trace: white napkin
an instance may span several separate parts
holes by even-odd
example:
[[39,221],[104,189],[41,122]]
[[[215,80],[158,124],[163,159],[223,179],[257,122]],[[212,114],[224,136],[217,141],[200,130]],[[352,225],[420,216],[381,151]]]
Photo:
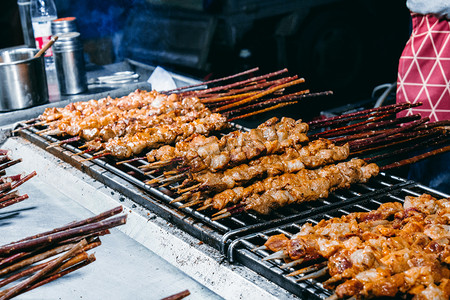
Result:
[[168,72],[164,69],[158,66],[157,66],[147,81],[149,83],[152,85],[152,89],[160,92],[161,91],[165,91],[177,88],[177,87],[172,77],[169,72]]

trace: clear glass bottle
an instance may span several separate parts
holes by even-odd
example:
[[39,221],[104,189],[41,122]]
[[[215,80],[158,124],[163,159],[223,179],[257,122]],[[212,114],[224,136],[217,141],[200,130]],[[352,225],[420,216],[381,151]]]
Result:
[[[53,20],[57,19],[57,12],[55,2],[52,0],[31,0],[31,7],[30,11],[32,24],[37,49],[40,49],[49,41],[52,35],[51,28],[51,24]],[[56,70],[52,48],[49,48],[46,52],[44,57],[49,93],[50,101],[55,101],[59,96],[59,89],[57,79]]]
[[[31,12],[31,18],[36,45],[37,48],[40,49],[50,40],[52,34],[51,29],[51,22],[57,18],[57,13],[55,4],[53,0],[32,0],[30,14]],[[45,57],[46,67],[48,63],[53,63],[53,53],[50,47],[50,49],[46,51]]]

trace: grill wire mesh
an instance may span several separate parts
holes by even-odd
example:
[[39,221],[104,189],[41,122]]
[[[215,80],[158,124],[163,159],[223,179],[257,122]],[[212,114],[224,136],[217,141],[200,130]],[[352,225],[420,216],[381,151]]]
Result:
[[[166,209],[172,210],[171,214],[161,216],[167,219],[179,218],[178,225],[183,224],[183,229],[210,244],[224,253],[228,244],[234,239],[250,231],[260,230],[319,211],[328,209],[355,201],[360,198],[376,193],[385,193],[394,188],[409,182],[403,179],[383,173],[365,184],[354,184],[351,189],[334,191],[328,198],[289,206],[279,209],[268,215],[261,215],[251,212],[240,213],[231,217],[214,221],[211,219],[214,212],[209,210],[197,211],[195,207],[178,208],[184,203],[169,203],[178,195],[173,192],[177,187],[176,183],[165,187],[152,186],[144,183],[146,180],[156,178],[152,175],[146,175],[138,167],[147,163],[145,160],[139,160],[128,163],[117,165],[118,160],[114,158],[104,157],[85,162],[79,162],[84,158],[91,158],[90,154],[84,154],[77,156],[72,155],[80,152],[81,142],[73,142],[48,149],[51,143],[57,142],[63,138],[46,135],[41,136],[36,133],[45,127],[33,126],[20,131],[21,136],[56,155],[89,174],[94,165],[105,170],[96,179],[101,181],[110,174],[116,175],[130,183],[158,202],[151,203],[145,200],[139,203],[154,211],[156,206],[162,206]],[[121,192],[127,192],[130,187],[114,185],[110,187],[117,189]],[[191,216],[194,220],[183,221],[186,215]],[[232,129],[246,129],[235,124]],[[200,223],[211,230],[206,230],[203,226],[198,233]]]
[[[325,289],[322,284],[329,277],[323,276],[317,279],[308,279],[304,281],[296,282],[308,273],[295,276],[288,276],[288,274],[295,271],[308,266],[308,264],[304,264],[294,267],[283,269],[280,267],[285,263],[281,259],[266,261],[261,260],[273,252],[264,250],[258,250],[254,251],[254,249],[264,244],[270,236],[281,234],[285,234],[288,238],[299,232],[303,224],[310,223],[314,226],[323,219],[330,219],[336,217],[340,217],[355,212],[367,212],[377,209],[380,204],[390,202],[403,202],[406,196],[417,196],[427,193],[439,199],[449,197],[449,196],[429,188],[416,183],[411,183],[393,190],[388,193],[377,194],[358,201],[319,213],[314,214],[308,217],[298,218],[297,220],[259,232],[254,233],[234,240],[228,248],[227,255],[230,261],[235,262],[239,262],[291,292],[303,299],[324,299],[332,295],[333,291]],[[313,263],[319,263],[318,260]]]

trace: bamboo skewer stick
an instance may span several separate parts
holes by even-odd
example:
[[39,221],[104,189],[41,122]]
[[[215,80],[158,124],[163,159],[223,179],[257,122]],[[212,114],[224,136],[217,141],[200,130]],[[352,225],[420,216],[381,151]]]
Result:
[[161,299],[162,300],[179,300],[184,298],[190,295],[190,294],[189,290],[185,290],[183,291],[178,293]]
[[6,245],[0,247],[0,255],[3,255],[21,251],[35,247],[44,243],[56,243],[68,238],[80,236],[100,231],[121,225],[126,224],[126,215],[120,216],[107,220],[97,222],[93,224],[89,224],[74,228],[40,237],[30,240],[26,240],[21,242],[17,242]]
[[[361,115],[368,115],[374,112],[378,112],[382,111],[391,110],[400,107],[406,107],[408,108],[420,106],[424,103],[419,102],[414,104],[409,103],[405,103],[395,104],[374,108],[363,110],[334,117],[332,117],[324,119],[316,120],[307,123],[311,126],[309,127],[314,127],[319,124],[324,123],[330,122],[342,119],[346,119],[350,117]],[[321,127],[322,127],[326,126],[322,124]]]
[[296,104],[299,102],[297,101],[294,101],[290,102],[286,102],[278,104],[274,106],[263,109],[253,112],[245,114],[235,117],[228,119],[228,121],[234,121],[239,119],[248,118],[248,117],[263,113],[280,108],[290,105]]
[[14,263],[26,256],[30,254],[26,252],[19,252],[21,253],[17,253],[6,258],[0,260],[0,266],[2,266]]
[[44,45],[40,51],[35,54],[34,58],[37,58],[43,55],[58,39],[58,36],[56,35],[52,36],[51,35],[50,41],[49,41]]
[[10,161],[4,164],[0,165],[0,170],[2,170],[12,166],[21,162],[22,162],[22,159],[20,158],[12,161]]
[[256,94],[262,89],[291,81],[299,78],[297,75],[291,77],[287,77],[271,81],[265,81],[244,87],[236,90],[232,90],[226,93],[218,95],[206,95],[209,97],[201,98],[200,97],[200,101],[206,105],[211,106],[221,106],[235,102],[242,99]]
[[[430,129],[432,130],[426,130],[407,132],[390,136],[384,139],[379,140],[370,147],[366,148],[357,151],[353,151],[349,154],[354,157],[360,155],[364,153],[371,152],[397,145],[411,142],[428,136],[435,135],[441,132],[435,128]],[[392,129],[383,132],[389,133]],[[381,143],[381,145],[377,145]]]
[[261,259],[263,260],[263,261],[279,259],[285,259],[290,257],[286,254],[284,250],[280,250],[280,251],[275,252]]
[[3,177],[0,178],[0,182],[11,182],[18,181],[22,178],[22,174],[18,174],[16,175],[15,175]]
[[258,96],[261,91],[261,89],[266,88],[271,88],[294,81],[294,80],[298,79],[298,76],[292,76],[269,82],[265,82],[254,86],[250,86],[254,89],[258,89],[256,88],[260,89],[254,93],[249,94],[246,96],[236,98],[236,99],[220,101],[212,103],[209,104],[210,107],[216,107],[213,109],[217,109],[223,106],[230,105],[237,102],[241,101],[250,97],[254,97],[256,96],[255,100],[262,98],[263,97]]
[[77,141],[81,139],[79,136],[77,136],[67,139],[52,143],[48,146],[45,148],[48,149],[59,146],[63,144],[72,142]]
[[195,206],[195,205],[203,203],[203,200],[193,200],[193,201],[186,203],[180,206],[179,209],[188,207]]
[[58,273],[48,277],[41,281],[40,281],[24,291],[24,292],[29,291],[36,288],[40,286],[48,283],[68,274],[81,268],[95,261],[96,260],[95,255],[91,254],[88,258],[88,259],[83,262],[76,265]]
[[94,155],[91,157],[82,159],[78,162],[84,162],[89,161],[103,157],[111,155],[109,154],[111,153],[104,151],[100,151],[98,152]]
[[357,150],[362,148],[389,136],[409,130],[415,127],[428,121],[430,119],[427,117],[420,120],[414,121],[409,124],[399,128],[393,130],[389,133],[384,133],[365,140],[357,140],[349,143],[350,145],[351,151]]
[[126,160],[117,162],[116,165],[119,165],[132,162],[140,160],[146,159],[146,157],[137,157],[135,158]]
[[288,276],[292,277],[293,276],[299,276],[297,275],[308,273],[312,271],[316,271],[321,269],[326,266],[327,266],[327,262],[320,262],[322,263],[314,264],[312,265],[295,271],[287,275]]
[[225,110],[229,110],[231,108],[237,107],[250,102],[254,100],[279,90],[282,89],[298,84],[303,83],[305,80],[302,78],[300,78],[287,83],[278,85],[274,87],[268,89],[255,95],[234,103],[220,107],[215,109],[214,112],[220,112]]
[[0,164],[10,161],[11,161],[11,158],[7,155],[3,155],[1,156],[0,157]]
[[169,202],[169,204],[180,202],[188,199],[190,195],[191,194],[185,194],[183,195],[182,195],[176,198]]
[[[376,111],[368,114],[362,114],[354,116],[352,116],[348,118],[343,118],[326,122],[320,124],[316,124],[310,125],[310,129],[329,127],[334,127],[338,126],[342,124],[346,124],[353,121],[365,119],[369,119],[377,116],[388,115],[390,115],[394,117],[395,114],[401,111],[409,108],[409,106],[408,106],[402,105],[404,106],[400,106],[380,111]],[[334,129],[330,129],[332,130],[339,131],[339,127]],[[343,128],[345,127],[340,127]]]
[[23,242],[28,240],[32,240],[38,238],[52,234],[60,232],[79,227],[86,225],[95,223],[101,221],[102,221],[115,215],[120,214],[123,210],[123,206],[119,206],[114,208],[87,219],[75,222],[70,223],[64,226],[45,232],[28,237],[20,240],[14,243],[16,243]]
[[425,124],[418,126],[417,130],[430,129],[428,128],[442,127],[449,126],[450,124],[450,120],[442,120],[444,121],[429,122]]
[[49,262],[45,262],[40,264],[29,268],[25,270],[15,274],[11,276],[0,281],[0,287],[6,286],[7,285],[19,279],[29,275],[35,272],[40,270],[46,266],[47,266]]
[[202,211],[207,209],[213,206],[213,204],[211,203],[209,204],[207,204],[197,209],[197,211]]
[[302,96],[302,97],[310,92],[309,90],[303,90],[298,92],[290,94],[267,100],[254,104],[249,105],[244,107],[229,111],[223,113],[224,116],[230,117],[234,115],[243,111],[251,110],[253,111],[254,109],[263,107],[265,105],[272,104],[276,104],[282,102],[287,102],[302,98],[298,96]]
[[[344,136],[350,133],[359,132],[366,132],[366,130],[381,128],[410,122],[413,121],[418,120],[422,117],[418,114],[415,115],[388,120],[380,121],[381,120],[390,116],[391,115],[386,115],[371,119],[367,120],[367,124],[362,124],[365,122],[357,123],[352,125],[334,129],[315,134],[311,137],[316,137],[331,138],[335,136]],[[353,126],[357,124],[361,124],[358,126]]]
[[[276,98],[263,101],[258,103],[252,104],[242,107],[229,111],[224,112],[221,114],[229,118],[237,114],[240,114],[245,111],[250,111],[252,112],[258,109],[262,108],[266,106],[275,105],[281,102],[281,103],[290,102],[291,104],[295,104],[294,101],[306,98],[324,96],[332,95],[331,91],[312,93],[308,90],[304,90],[302,91],[286,95]],[[227,119],[230,121],[233,119]]]
[[209,84],[227,80],[231,79],[258,71],[260,69],[257,67],[250,69],[236,74],[216,79],[199,83],[197,84],[181,87],[161,92],[165,94],[186,89],[202,86]]
[[12,186],[11,182],[5,182],[7,183],[0,184],[0,193],[4,193],[10,190],[11,190],[11,184]]
[[399,167],[414,163],[429,157],[432,156],[450,151],[450,145],[445,147],[438,149],[419,155],[406,159],[392,163],[392,164],[381,167],[380,166],[380,171],[385,171],[390,169]]
[[301,278],[296,280],[298,282],[303,281],[309,279],[313,279],[321,277],[326,275],[328,270],[328,267],[325,267],[313,273],[306,275]]
[[[48,258],[66,251],[70,249],[77,243],[82,239],[75,241],[75,243],[65,244],[38,254],[39,250],[30,253],[38,253],[33,256],[20,261],[19,260],[24,257],[31,254],[24,252],[18,253],[2,261],[2,265],[9,264],[11,265],[7,267],[0,270],[1,277],[9,273],[10,273],[39,261],[41,261]],[[88,251],[97,247],[101,245],[100,238],[99,240],[97,235],[93,238],[86,238],[88,244],[81,250]],[[12,266],[11,263],[15,263]]]
[[210,219],[213,221],[216,221],[220,219],[227,218],[235,214],[241,213],[241,212],[245,211],[245,207],[243,204],[239,204],[227,209],[229,210],[227,211]]
[[[303,263],[306,260],[302,258],[300,259],[298,259],[282,265],[279,267],[282,269],[290,268]],[[293,275],[288,275],[291,276]]]
[[321,137],[323,138],[327,138],[335,136],[339,136],[344,134],[349,131],[355,130],[362,127],[366,126],[380,123],[379,121],[393,116],[389,114],[380,114],[382,115],[378,116],[353,124],[348,125],[341,127],[328,130],[311,135],[310,138],[317,138]]
[[2,269],[0,269],[0,276],[3,276],[11,272],[15,271],[19,269],[35,263],[56,255],[66,251],[70,249],[75,245],[73,244],[66,244],[68,245],[63,245],[35,255],[9,266]]
[[2,197],[0,197],[0,203],[4,202],[4,201],[12,199],[19,196],[19,195],[18,191],[12,191],[6,194]]
[[25,195],[14,198],[10,200],[4,201],[0,203],[0,208],[4,208],[9,206],[20,202],[24,200],[28,199],[28,195],[26,193]]
[[392,129],[382,129],[380,130],[372,130],[365,132],[350,135],[341,137],[333,137],[329,138],[333,143],[341,145],[345,143],[353,140],[369,138],[370,137],[384,133]]
[[429,146],[437,145],[447,141],[447,135],[440,135],[430,140],[425,140],[409,147],[403,148],[390,152],[367,158],[363,159],[368,163],[378,161],[387,158],[391,157],[395,157],[398,155],[410,152],[417,149]]
[[62,265],[65,260],[73,256],[88,243],[84,240],[73,247],[71,249],[56,260],[47,265],[47,266],[26,280],[23,281],[15,286],[10,290],[4,294],[0,298],[2,300],[9,299],[17,295],[31,286],[44,276],[50,273],[57,268]]
[[248,97],[256,94],[258,92],[254,91],[249,92],[240,94],[235,94],[227,96],[218,97],[202,98],[200,101],[206,105],[214,104],[218,103],[227,102],[231,100],[235,100],[241,98]]
[[11,186],[11,189],[14,189],[21,185],[32,178],[33,177],[37,175],[36,171],[33,171],[33,172],[17,181]]
[[183,95],[187,95],[195,93],[195,94],[198,98],[201,95],[223,90],[227,90],[231,88],[239,86],[264,79],[265,79],[277,76],[287,72],[289,71],[286,68],[279,71],[274,72],[259,76],[250,78],[249,79],[238,82],[237,82],[223,86],[198,91],[183,93]]

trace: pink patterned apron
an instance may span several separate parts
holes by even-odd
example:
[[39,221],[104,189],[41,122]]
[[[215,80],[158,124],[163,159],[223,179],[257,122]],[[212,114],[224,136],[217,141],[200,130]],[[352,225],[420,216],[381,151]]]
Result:
[[423,101],[423,105],[400,113],[399,116],[411,115],[419,112],[424,117],[429,116],[431,121],[450,120],[450,22],[445,19],[439,19],[432,15],[423,15],[412,13],[413,31],[409,40],[406,45],[400,58],[399,63],[397,86],[397,103],[409,102],[414,103]]

